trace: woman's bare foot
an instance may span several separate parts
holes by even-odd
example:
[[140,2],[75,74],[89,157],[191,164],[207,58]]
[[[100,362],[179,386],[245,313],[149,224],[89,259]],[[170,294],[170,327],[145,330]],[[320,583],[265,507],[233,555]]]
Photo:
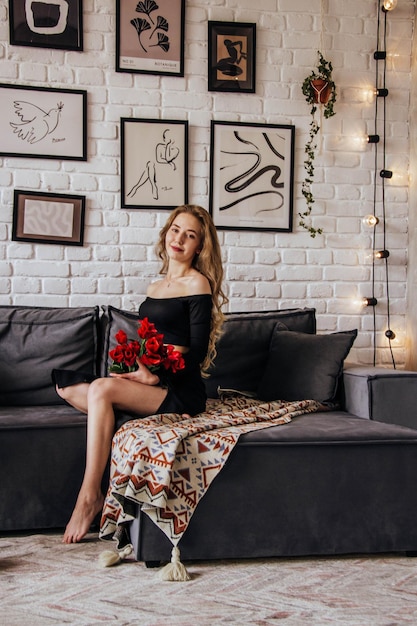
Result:
[[101,493],[96,497],[92,498],[91,496],[80,493],[71,517],[66,528],[63,539],[63,543],[69,544],[79,542],[87,533],[92,523],[96,516],[103,509],[104,498]]

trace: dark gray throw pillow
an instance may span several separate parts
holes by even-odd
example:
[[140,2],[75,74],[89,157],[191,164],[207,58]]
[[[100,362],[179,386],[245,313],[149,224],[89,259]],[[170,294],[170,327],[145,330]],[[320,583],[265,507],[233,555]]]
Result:
[[265,370],[258,387],[258,396],[265,401],[280,399],[289,401],[307,399],[312,399],[323,402],[329,402],[335,399],[338,381],[343,369],[343,363],[349,352],[357,335],[357,329],[324,335],[316,335],[291,331],[282,331],[274,333],[271,340],[270,350]]
[[97,374],[97,357],[98,341],[97,331],[99,311],[98,307],[70,307],[66,308],[18,306],[0,306],[0,313],[0,406],[42,405],[60,404],[64,402],[56,393],[51,377],[52,369],[65,369],[80,370],[93,374]]
[[125,331],[129,339],[136,339],[139,319],[139,313],[119,309],[110,305],[105,305],[102,307],[103,313],[102,320],[104,331],[103,342],[103,351],[101,363],[101,376],[107,376],[109,367],[112,362],[109,356],[109,350],[113,349],[117,344],[115,334],[121,329]]

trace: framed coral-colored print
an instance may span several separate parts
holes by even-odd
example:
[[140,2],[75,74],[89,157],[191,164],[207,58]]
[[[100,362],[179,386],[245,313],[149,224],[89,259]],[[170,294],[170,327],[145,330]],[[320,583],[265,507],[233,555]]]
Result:
[[161,75],[184,76],[184,37],[185,15],[185,0],[116,0],[116,71],[123,72],[144,73]]
[[292,232],[293,203],[294,155],[294,141],[295,127],[291,125],[222,122],[212,121],[211,126],[210,181],[210,212],[217,228],[233,230],[256,230]]
[[79,51],[83,51],[83,7],[82,0],[9,0],[9,22],[10,44],[14,45],[40,47]]
[[255,92],[256,64],[256,23],[244,23],[208,21],[208,91],[238,92]]
[[12,235],[12,240],[36,243],[61,244],[79,246],[83,246],[85,205],[85,196],[14,190],[14,201]]
[[172,209],[188,202],[188,121],[151,119],[121,118],[121,208],[144,209],[150,208],[157,209]]

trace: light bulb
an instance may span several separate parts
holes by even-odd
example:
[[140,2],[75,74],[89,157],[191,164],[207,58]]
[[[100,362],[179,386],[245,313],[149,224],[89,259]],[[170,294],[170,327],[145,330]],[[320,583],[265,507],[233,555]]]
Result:
[[374,56],[373,54],[375,60],[382,60],[386,59],[386,51],[382,51],[378,50],[374,52]]
[[396,8],[398,0],[384,0],[383,3],[382,10],[385,11],[389,11],[394,9],[395,8]]
[[373,134],[375,135],[368,135],[368,143],[379,143],[380,139],[380,136],[377,134]]
[[395,332],[390,329],[388,329],[385,333],[385,335],[390,341],[396,338]]
[[382,178],[386,178],[388,179],[392,178],[393,174],[394,173],[390,170],[386,170],[384,169],[380,171],[380,175]]
[[374,255],[376,259],[385,259],[389,257],[390,253],[388,250],[378,250],[380,251],[375,251]]
[[387,97],[389,92],[387,88],[379,88],[375,90],[375,95],[378,97]]
[[363,298],[362,299],[362,304],[364,307],[369,306],[376,306],[377,304],[377,299],[373,297],[365,297]]
[[369,214],[364,217],[362,221],[365,226],[371,228],[375,227],[379,222],[379,218],[374,215]]

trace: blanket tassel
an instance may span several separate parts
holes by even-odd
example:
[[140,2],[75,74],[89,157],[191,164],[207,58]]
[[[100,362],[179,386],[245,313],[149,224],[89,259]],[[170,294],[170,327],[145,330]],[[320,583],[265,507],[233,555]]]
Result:
[[159,578],[164,581],[179,581],[179,582],[192,580],[190,576],[180,559],[180,551],[178,547],[174,546],[172,550],[171,558],[171,562],[166,565],[160,570],[159,574]]
[[121,562],[133,552],[133,547],[130,543],[121,550],[117,552],[109,550],[102,552],[99,556],[99,564],[101,568],[110,567],[118,564]]

